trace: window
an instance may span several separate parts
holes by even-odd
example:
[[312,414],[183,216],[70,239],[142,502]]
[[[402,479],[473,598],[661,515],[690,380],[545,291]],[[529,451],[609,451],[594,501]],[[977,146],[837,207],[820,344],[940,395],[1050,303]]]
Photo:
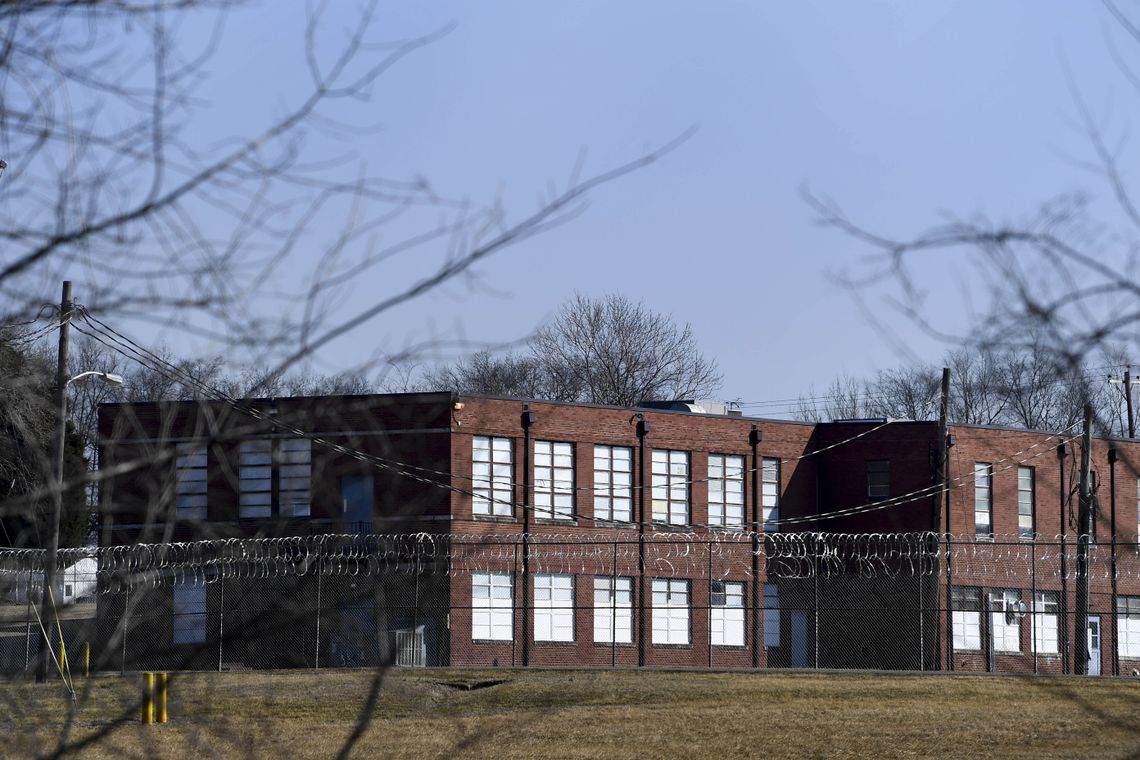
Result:
[[888,498],[890,494],[890,474],[889,470],[890,464],[889,460],[866,461],[867,493],[868,501],[878,501]]
[[765,647],[780,647],[780,607],[778,585],[771,583],[766,583],[763,590],[764,594],[764,612],[763,623]]
[[175,464],[175,475],[176,515],[177,519],[196,520],[207,519],[207,451],[205,445],[200,447],[181,448]]
[[685,580],[671,579],[653,579],[652,584],[652,640],[654,645],[688,645],[690,641],[689,635],[690,631],[689,582]]
[[981,631],[981,596],[979,588],[969,587],[952,587],[952,600],[953,608],[952,619],[953,645],[956,650],[981,650],[982,646]]
[[277,456],[279,483],[278,481],[279,511],[282,516],[301,517],[310,516],[311,462],[311,441],[306,438],[290,438],[279,441]]
[[1016,590],[997,590],[990,593],[991,630],[993,642],[993,648],[995,652],[1020,652],[1020,621],[1024,614],[1024,610],[1020,597],[1020,592]]
[[511,574],[506,572],[473,572],[472,577],[472,640],[513,640],[513,595]]
[[574,587],[572,575],[539,573],[534,576],[534,641],[574,642]]
[[569,443],[560,443],[545,441],[535,441],[534,464],[534,516],[542,518],[572,519],[574,515],[574,464],[573,445]]
[[1018,531],[1020,539],[1031,540],[1035,537],[1034,523],[1035,517],[1035,475],[1033,467],[1018,467]]
[[992,525],[992,465],[988,463],[975,463],[975,529],[977,537],[985,537],[992,538],[993,534]]
[[594,445],[594,519],[624,522],[632,522],[632,448],[620,447]]
[[765,532],[777,532],[779,528],[780,470],[780,460],[776,458],[770,458],[764,457],[762,461],[762,490],[761,497],[762,515]]
[[652,521],[675,525],[687,525],[689,521],[689,453],[684,451],[654,449],[652,453]]
[[239,454],[239,517],[244,518],[270,517],[272,513],[272,441],[267,439],[245,440],[240,443]]
[[709,454],[708,499],[709,525],[719,527],[744,528],[744,458],[739,456]]
[[745,646],[744,624],[744,582],[712,581],[710,589],[710,612],[711,644],[722,646]]
[[206,642],[206,627],[207,589],[205,585],[192,585],[190,586],[177,586],[173,589],[172,624],[172,644],[200,644]]
[[311,441],[304,438],[292,438],[280,440],[260,439],[242,441],[239,450],[239,516],[243,518],[270,517],[273,512],[273,469],[277,469],[278,482],[277,486],[278,508],[280,515],[290,517],[305,517],[310,515],[311,461]]
[[1057,654],[1059,650],[1059,605],[1057,592],[1047,591],[1035,593],[1032,622],[1036,652],[1043,654]]
[[632,577],[594,577],[594,642],[599,643],[632,643]]
[[475,515],[513,516],[513,469],[512,442],[509,438],[473,436],[472,443],[472,473],[473,511]]
[[1117,637],[1118,655],[1121,657],[1140,658],[1140,597],[1119,596],[1117,600]]

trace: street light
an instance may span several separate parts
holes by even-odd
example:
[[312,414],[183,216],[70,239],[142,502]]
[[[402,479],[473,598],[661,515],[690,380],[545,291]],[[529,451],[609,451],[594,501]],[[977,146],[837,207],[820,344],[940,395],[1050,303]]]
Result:
[[[51,529],[48,549],[44,564],[43,585],[40,603],[42,621],[51,621],[51,625],[45,627],[46,634],[36,680],[46,681],[49,663],[50,631],[59,625],[54,599],[54,591],[64,484],[64,468],[63,464],[66,436],[67,408],[67,388],[73,382],[90,377],[98,377],[107,385],[123,385],[123,376],[108,372],[92,370],[81,372],[64,381],[58,389],[59,399],[56,434],[52,451],[52,494]],[[66,364],[66,336],[62,341],[61,366]],[[70,281],[66,287],[65,305],[70,305]],[[69,308],[62,313],[70,312]]]

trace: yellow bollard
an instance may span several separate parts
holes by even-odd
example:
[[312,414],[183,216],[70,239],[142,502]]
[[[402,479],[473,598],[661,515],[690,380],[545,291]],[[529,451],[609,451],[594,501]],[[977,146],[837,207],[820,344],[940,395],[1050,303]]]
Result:
[[[68,671],[68,665],[65,644],[63,637],[60,634],[59,641],[59,666],[62,674],[66,674]],[[65,680],[66,676],[64,676]]]
[[154,703],[155,681],[155,673],[151,672],[144,672],[143,676],[144,680],[141,704],[141,722],[144,724],[150,724],[154,722]]
[[156,699],[155,722],[159,723],[163,723],[167,722],[167,695],[168,673],[164,672],[160,673],[156,673],[157,690]]
[[84,642],[84,677],[87,678],[90,674],[90,642]]

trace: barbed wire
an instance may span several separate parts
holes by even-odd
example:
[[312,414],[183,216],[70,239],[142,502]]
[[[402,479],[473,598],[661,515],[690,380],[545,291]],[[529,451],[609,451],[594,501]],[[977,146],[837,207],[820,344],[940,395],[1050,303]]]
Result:
[[[969,534],[901,533],[651,534],[641,537],[632,531],[567,535],[453,534],[318,535],[305,537],[228,539],[59,550],[60,574],[66,581],[87,585],[86,594],[115,593],[142,586],[207,584],[222,580],[320,576],[378,576],[392,574],[452,575],[484,571],[519,571],[525,557],[532,573],[634,576],[643,562],[647,576],[751,579],[754,562],[766,579],[931,577],[940,573],[948,557],[954,564],[955,582],[969,586],[972,579],[983,579],[988,587],[1006,581],[1014,586],[1028,586],[1030,582],[1076,578],[1077,537],[1042,537],[1029,541],[1015,534],[982,538]],[[45,552],[36,549],[0,550],[0,584],[29,586],[41,582]],[[1088,549],[1089,579],[1111,581],[1113,553],[1110,544],[1090,542]],[[1140,579],[1140,544],[1116,544],[1117,579]]]

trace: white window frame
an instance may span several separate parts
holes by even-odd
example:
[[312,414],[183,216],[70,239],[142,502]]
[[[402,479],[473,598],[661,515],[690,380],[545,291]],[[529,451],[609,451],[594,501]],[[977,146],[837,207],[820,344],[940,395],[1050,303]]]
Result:
[[745,646],[745,620],[744,603],[745,583],[736,581],[712,580],[710,584],[710,642],[712,646],[741,647]]
[[489,572],[472,572],[471,633],[472,641],[513,641],[513,580],[510,572],[487,571]]
[[1021,653],[1021,620],[1018,616],[1021,603],[1021,591],[1014,589],[996,589],[990,592],[990,627],[994,653]]
[[594,643],[608,643],[631,644],[633,629],[633,610],[632,599],[633,579],[630,577],[594,576]]
[[744,482],[745,459],[742,455],[708,454],[708,520],[710,526],[734,529],[743,529],[745,513]]
[[307,438],[285,438],[277,441],[276,460],[278,471],[278,502],[280,515],[284,517],[309,517],[311,513],[311,483],[312,441]]
[[866,460],[867,497],[868,501],[881,501],[890,497],[890,460]]
[[508,437],[472,436],[472,515],[483,516],[514,517],[514,472],[513,439]]
[[1140,597],[1134,596],[1117,596],[1117,640],[1118,656],[1126,658],[1140,658]]
[[535,642],[571,642],[575,641],[574,602],[574,576],[567,574],[555,574],[537,573],[534,577],[533,600],[533,638]]
[[769,648],[780,647],[781,635],[781,611],[778,585],[774,583],[765,583],[763,588],[764,602],[763,625],[764,647]]
[[573,443],[537,440],[534,443],[533,478],[533,496],[534,516],[538,518],[573,520],[575,503],[575,466],[574,447]]
[[1037,591],[1034,598],[1032,622],[1035,650],[1037,654],[1059,654],[1059,594],[1054,591]]
[[239,519],[272,517],[272,500],[273,440],[266,438],[241,440],[239,444],[238,471],[239,483]]
[[994,534],[992,517],[993,513],[992,489],[993,479],[992,463],[974,462],[974,498],[975,534],[977,538],[992,539]]
[[690,621],[691,617],[690,602],[690,581],[683,579],[653,578],[652,583],[652,642],[654,646],[669,645],[686,646],[691,643]]
[[174,586],[172,597],[172,644],[204,644],[207,639],[207,587],[203,582],[199,584]]
[[982,635],[981,624],[982,620],[981,589],[977,587],[953,586],[952,591],[953,610],[952,615],[952,641],[955,651],[982,651]]
[[1030,541],[1035,538],[1035,471],[1033,467],[1019,466],[1017,471],[1018,481],[1018,534],[1020,539]]
[[594,519],[618,522],[633,522],[632,478],[633,448],[595,444],[593,448],[594,464]]
[[761,502],[763,526],[764,532],[779,532],[779,512],[781,481],[781,459],[772,457],[763,457],[761,461]]
[[652,461],[652,520],[657,523],[681,526],[689,525],[690,503],[690,452],[681,450],[653,449],[651,457]]
[[183,520],[206,520],[208,515],[208,465],[207,446],[180,446],[175,463],[175,518]]

